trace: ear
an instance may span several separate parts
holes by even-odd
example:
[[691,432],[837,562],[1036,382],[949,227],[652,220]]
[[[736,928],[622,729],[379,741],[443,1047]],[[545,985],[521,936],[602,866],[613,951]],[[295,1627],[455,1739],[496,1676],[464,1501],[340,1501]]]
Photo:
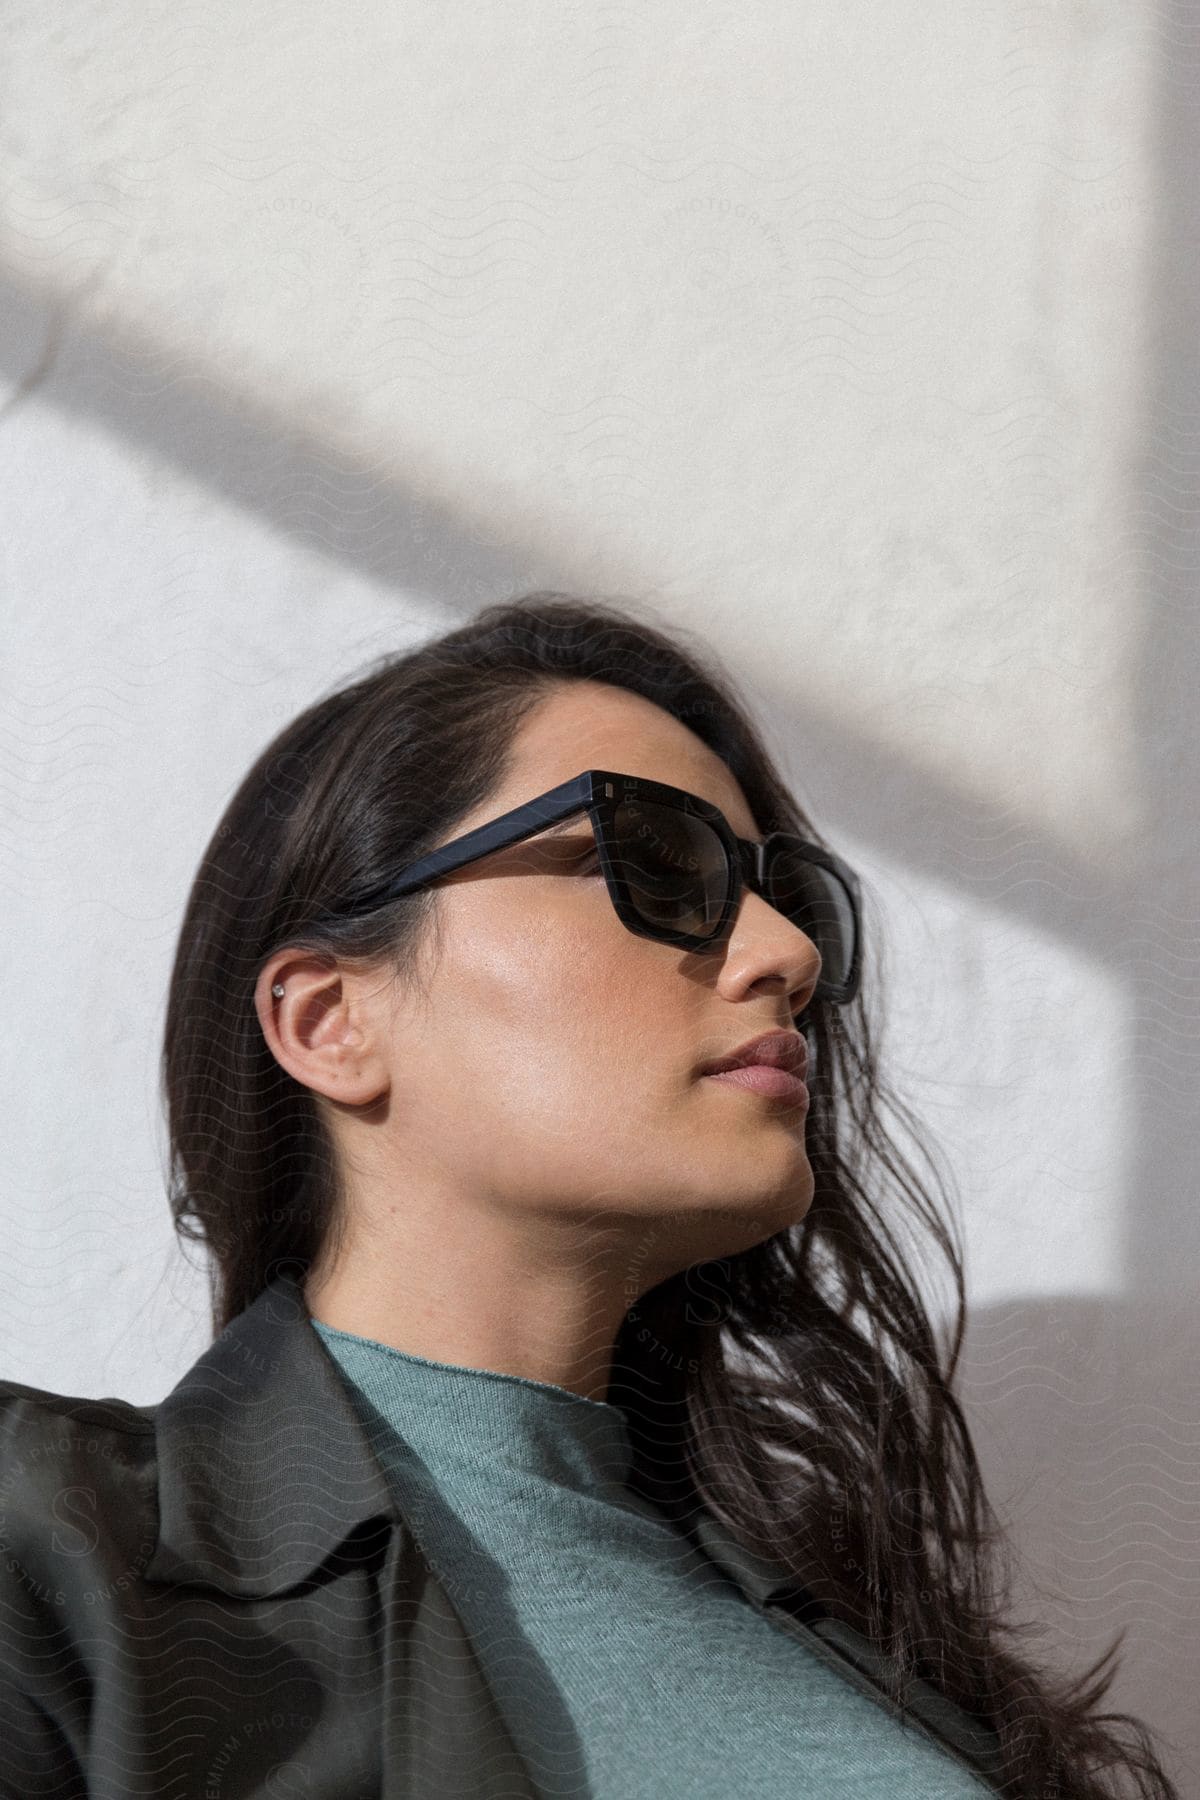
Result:
[[260,970],[253,999],[264,1037],[276,1061],[301,1084],[334,1101],[357,1106],[369,1104],[388,1091],[389,1076],[380,1027],[382,1019],[377,997],[382,984],[378,974],[368,978],[344,970],[329,960],[304,951],[281,951]]

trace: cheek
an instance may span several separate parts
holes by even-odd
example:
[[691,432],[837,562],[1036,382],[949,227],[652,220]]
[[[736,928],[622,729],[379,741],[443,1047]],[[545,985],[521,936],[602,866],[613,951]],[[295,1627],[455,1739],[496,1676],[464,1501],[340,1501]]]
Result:
[[444,998],[453,1010],[457,1028],[450,1034],[465,1065],[488,1076],[494,1104],[519,1106],[543,1119],[612,1113],[653,1084],[655,1066],[668,1056],[671,970],[654,955],[656,947],[621,929],[619,921],[589,916],[608,903],[602,894],[588,908],[577,904],[507,919],[503,930],[492,908],[488,933],[464,920],[459,942],[472,945],[470,955],[447,947],[446,968],[456,971]]

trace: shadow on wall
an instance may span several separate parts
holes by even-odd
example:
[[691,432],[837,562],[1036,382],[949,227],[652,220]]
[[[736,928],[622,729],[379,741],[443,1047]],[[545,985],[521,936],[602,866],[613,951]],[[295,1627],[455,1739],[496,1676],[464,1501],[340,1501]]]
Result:
[[424,597],[466,617],[484,602],[545,584],[548,570],[509,522],[493,525],[482,512],[473,519],[439,497],[433,481],[400,481],[393,466],[325,441],[314,427],[251,400],[217,370],[197,360],[189,367],[178,345],[154,342],[88,318],[85,296],[55,304],[0,277],[0,370],[14,387],[0,414],[0,428],[34,397],[69,415],[93,422],[132,445],[154,463],[172,468],[316,554],[411,596]]
[[1014,1566],[1013,1615],[1047,1625],[1046,1635],[1027,1640],[1031,1655],[1075,1674],[1129,1627],[1105,1709],[1131,1712],[1151,1725],[1180,1794],[1200,1794],[1196,1736],[1195,1673],[1200,1667],[1200,1486],[1195,1478],[1200,1445],[1195,1395],[1200,1326],[1148,1302],[1062,1297],[970,1309],[957,1389],[975,1437],[986,1488],[1019,1553]]

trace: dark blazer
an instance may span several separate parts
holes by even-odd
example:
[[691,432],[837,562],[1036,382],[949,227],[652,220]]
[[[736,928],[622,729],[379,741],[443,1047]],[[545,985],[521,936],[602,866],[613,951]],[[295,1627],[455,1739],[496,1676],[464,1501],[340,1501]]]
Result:
[[[5,1800],[69,1800],[86,1795],[121,1800],[443,1800],[452,1795],[536,1800],[538,1789],[512,1741],[455,1608],[455,1584],[435,1576],[393,1495],[331,1359],[311,1327],[301,1285],[281,1276],[229,1325],[158,1405],[74,1398],[0,1380],[0,1795]],[[705,1510],[688,1516],[686,1530],[760,1608],[885,1706],[873,1647],[838,1622],[820,1617],[807,1625],[779,1604],[787,1572],[741,1548]],[[905,1716],[984,1778],[995,1765],[995,1737],[924,1685]]]

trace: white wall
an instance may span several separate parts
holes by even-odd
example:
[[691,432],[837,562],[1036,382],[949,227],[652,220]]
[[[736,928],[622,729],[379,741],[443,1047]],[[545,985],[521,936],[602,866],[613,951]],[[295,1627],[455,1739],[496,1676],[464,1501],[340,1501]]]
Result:
[[158,1399],[206,1342],[203,1281],[175,1250],[164,1199],[156,1072],[167,972],[190,873],[227,796],[264,740],[339,673],[533,583],[622,591],[719,647],[756,702],[803,798],[862,871],[879,909],[893,1072],[948,1154],[962,1201],[973,1317],[964,1392],[993,1495],[1043,1588],[1028,1601],[1076,1663],[1129,1627],[1114,1698],[1174,1739],[1182,1792],[1200,1791],[1197,1337],[1195,647],[1196,36],[1182,14],[1124,7],[662,5],[586,12],[538,0],[500,8],[79,4],[5,14],[0,358],[11,406],[0,422],[5,1006],[4,1375],[61,1391]]

